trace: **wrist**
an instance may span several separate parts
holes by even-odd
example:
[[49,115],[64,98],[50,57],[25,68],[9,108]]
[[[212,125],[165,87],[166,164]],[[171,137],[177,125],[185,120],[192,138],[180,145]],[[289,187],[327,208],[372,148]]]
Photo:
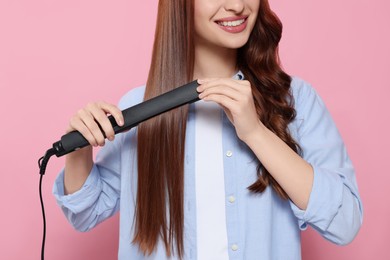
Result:
[[261,139],[267,134],[268,129],[259,119],[258,122],[251,130],[252,131],[248,131],[245,135],[239,136],[241,140],[247,144],[249,146],[251,146],[251,144],[256,142],[256,143]]

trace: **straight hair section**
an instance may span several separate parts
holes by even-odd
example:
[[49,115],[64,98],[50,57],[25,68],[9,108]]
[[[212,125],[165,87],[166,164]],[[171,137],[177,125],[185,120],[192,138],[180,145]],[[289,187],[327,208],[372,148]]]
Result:
[[[140,250],[146,255],[150,255],[156,248],[160,238],[164,245],[168,256],[174,254],[182,259],[184,251],[183,239],[184,219],[183,203],[184,191],[184,159],[186,126],[188,111],[188,105],[173,110],[151,119],[139,125],[137,130],[138,138],[138,183],[136,209],[135,232],[133,242],[139,244]],[[193,77],[194,57],[193,35],[194,31],[193,6],[193,0],[159,0],[157,22],[151,63],[144,98],[146,100],[166,92],[191,81]]]

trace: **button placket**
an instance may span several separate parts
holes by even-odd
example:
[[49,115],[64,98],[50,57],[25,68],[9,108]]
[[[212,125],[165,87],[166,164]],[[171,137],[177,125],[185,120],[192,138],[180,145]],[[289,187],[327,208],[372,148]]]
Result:
[[226,153],[227,158],[228,157],[231,157],[233,154],[234,153],[230,150],[229,149]]
[[238,245],[237,244],[233,244],[231,247],[231,248],[233,251],[237,251],[238,249]]

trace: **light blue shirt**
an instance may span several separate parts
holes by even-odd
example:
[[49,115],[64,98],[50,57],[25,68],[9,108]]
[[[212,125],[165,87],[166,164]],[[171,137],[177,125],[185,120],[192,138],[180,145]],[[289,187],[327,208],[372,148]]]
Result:
[[[296,118],[289,126],[290,133],[303,149],[303,158],[312,165],[314,172],[314,181],[307,209],[302,211],[289,200],[281,200],[271,188],[267,188],[262,194],[253,194],[246,189],[257,180],[256,169],[257,163],[253,154],[246,144],[239,140],[233,127],[225,115],[223,119],[223,130],[222,135],[225,190],[226,227],[229,249],[229,259],[271,259],[290,260],[301,259],[300,232],[310,225],[328,240],[341,245],[349,243],[356,235],[362,223],[362,206],[357,187],[354,170],[341,137],[324,103],[311,86],[299,78],[293,78],[291,88],[295,100]],[[139,251],[138,246],[131,243],[134,232],[134,213],[137,190],[137,148],[136,127],[127,132],[117,135],[113,142],[108,141],[98,154],[90,175],[80,190],[70,195],[64,195],[63,170],[59,175],[54,185],[53,191],[58,203],[69,221],[77,230],[87,231],[120,210],[120,233],[118,259],[167,259],[163,245],[159,243],[157,250],[150,256],[145,256]],[[196,208],[194,151],[195,141],[195,114],[194,105],[190,105],[186,136],[184,206],[184,240],[185,252],[184,259],[197,259]],[[132,90],[121,99],[119,106],[122,110],[143,101],[144,87],[140,87]]]

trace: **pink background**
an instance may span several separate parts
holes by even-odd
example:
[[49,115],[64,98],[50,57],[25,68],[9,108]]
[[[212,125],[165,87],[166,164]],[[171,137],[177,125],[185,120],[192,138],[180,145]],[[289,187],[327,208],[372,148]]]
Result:
[[[39,259],[42,234],[42,223],[38,192],[38,172],[37,159],[63,134],[71,115],[89,101],[104,100],[114,103],[131,88],[144,83],[146,79],[154,30],[157,0],[149,1],[117,0],[113,1],[81,0],[0,0],[0,75],[2,123],[0,129],[1,159],[0,190],[1,194],[0,259]],[[365,210],[363,227],[355,240],[347,247],[339,247],[324,240],[312,230],[303,233],[303,259],[389,259],[390,174],[388,165],[390,158],[388,150],[390,129],[389,114],[390,34],[389,1],[383,0],[364,1],[360,0],[296,1],[271,0],[271,4],[284,23],[284,35],[281,45],[281,54],[284,67],[290,74],[297,75],[312,83],[324,99],[340,129],[356,167],[358,182]],[[54,158],[50,162],[44,180],[43,194],[46,206],[48,226],[46,252],[46,259],[115,259],[117,254],[118,234],[118,215],[88,233],[77,233],[67,222],[51,193],[53,181],[64,162],[63,158]]]

